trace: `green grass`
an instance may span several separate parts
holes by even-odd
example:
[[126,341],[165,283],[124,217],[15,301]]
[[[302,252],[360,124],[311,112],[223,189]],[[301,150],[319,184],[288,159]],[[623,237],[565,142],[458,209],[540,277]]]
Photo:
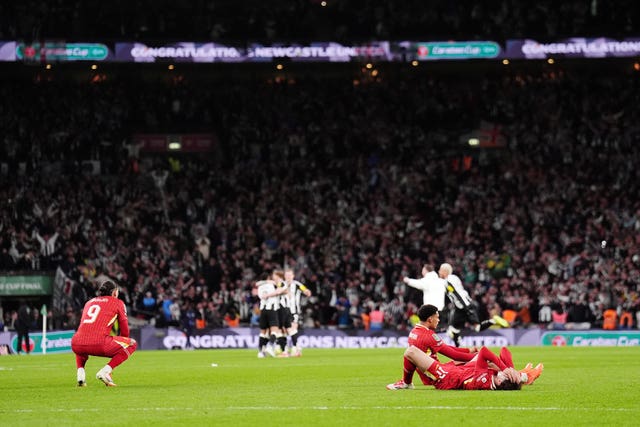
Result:
[[73,354],[38,356],[0,356],[0,423],[13,426],[26,425],[84,426],[89,425],[154,425],[305,426],[390,426],[445,425],[464,426],[563,425],[639,425],[640,414],[640,347],[593,348],[559,347],[512,347],[517,368],[528,362],[544,362],[545,370],[536,383],[516,392],[468,391],[440,391],[421,385],[417,376],[414,380],[415,390],[387,391],[384,386],[400,378],[402,369],[402,349],[306,349],[303,358],[275,359],[257,359],[254,350],[140,351],[114,371],[117,388],[107,388],[93,377],[107,359],[91,358],[87,366],[88,388],[75,387],[75,363]]

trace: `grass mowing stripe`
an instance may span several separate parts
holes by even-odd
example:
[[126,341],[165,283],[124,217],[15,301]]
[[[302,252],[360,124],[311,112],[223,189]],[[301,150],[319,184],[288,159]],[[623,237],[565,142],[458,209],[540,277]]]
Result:
[[107,388],[95,379],[95,373],[107,360],[103,358],[91,358],[87,366],[88,387],[76,388],[75,360],[73,354],[57,354],[35,357],[0,357],[0,384],[4,397],[0,401],[0,419],[14,426],[43,426],[54,420],[59,426],[179,426],[192,424],[247,426],[331,426],[342,424],[354,427],[417,425],[417,420],[427,420],[431,424],[449,425],[454,418],[459,425],[486,426],[549,426],[637,425],[640,409],[635,407],[640,398],[640,347],[512,347],[516,367],[522,367],[527,362],[544,362],[545,370],[536,383],[515,392],[480,391],[440,391],[421,385],[418,376],[414,378],[415,390],[387,391],[384,385],[397,381],[402,375],[402,349],[306,349],[303,358],[273,359],[258,359],[252,350],[141,351],[115,370],[114,378],[119,387]]
[[[445,410],[478,411],[574,411],[617,412],[640,412],[640,408],[609,408],[561,407],[512,407],[508,406],[500,407],[474,406],[476,407],[464,406],[367,406],[337,406],[333,407],[323,406],[302,406],[284,407],[271,405],[252,407],[247,406],[237,407],[210,407],[209,409],[223,410],[228,411],[302,411],[311,410],[315,411],[336,410],[424,410],[432,409]],[[44,411],[53,413],[60,412],[99,412],[104,410],[99,408],[50,408],[48,409],[15,409],[9,412],[19,413],[42,412]],[[135,408],[122,408],[121,411],[138,412],[171,411],[189,411],[197,409],[192,407],[139,407]]]

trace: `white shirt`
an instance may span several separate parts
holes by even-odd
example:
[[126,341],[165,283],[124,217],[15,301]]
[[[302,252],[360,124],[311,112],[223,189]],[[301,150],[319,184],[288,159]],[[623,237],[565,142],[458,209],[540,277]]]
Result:
[[440,278],[435,271],[431,271],[420,279],[407,279],[406,283],[410,286],[423,291],[423,304],[431,304],[438,308],[439,311],[443,310],[445,303],[446,285],[446,281]]

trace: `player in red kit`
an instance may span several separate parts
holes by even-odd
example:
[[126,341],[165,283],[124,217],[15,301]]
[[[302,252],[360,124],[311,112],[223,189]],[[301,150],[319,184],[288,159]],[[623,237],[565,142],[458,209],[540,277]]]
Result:
[[[408,342],[409,347],[413,346],[422,351],[425,355],[434,359],[439,360],[437,354],[439,353],[456,361],[465,362],[472,360],[476,353],[476,349],[462,348],[457,348],[447,344],[436,334],[435,330],[439,322],[439,313],[437,307],[433,305],[427,304],[420,307],[417,313],[420,321],[409,333]],[[390,390],[413,389],[412,379],[417,366],[404,356],[403,363],[403,378],[395,383],[386,385],[386,388]],[[434,381],[423,372],[419,370],[417,372],[421,379],[424,385],[433,385]]]
[[465,390],[520,390],[523,383],[527,382],[527,377],[504,363],[506,358],[511,363],[511,356],[499,358],[486,347],[481,348],[474,361],[463,365],[457,365],[449,363],[443,364],[428,356],[415,346],[410,346],[405,352],[405,356],[415,364],[418,369],[434,380],[435,389],[448,390],[454,389]]
[[[111,377],[112,370],[126,360],[138,348],[135,340],[129,337],[129,330],[128,321],[124,304],[118,297],[119,293],[118,287],[112,280],[107,280],[100,285],[98,292],[98,296],[88,301],[84,307],[79,328],[72,338],[71,347],[76,356],[78,386],[86,386],[85,366],[89,356],[107,357],[112,359],[96,375],[97,379],[101,381],[107,386],[116,386]],[[116,324],[120,327],[120,336],[110,335]]]

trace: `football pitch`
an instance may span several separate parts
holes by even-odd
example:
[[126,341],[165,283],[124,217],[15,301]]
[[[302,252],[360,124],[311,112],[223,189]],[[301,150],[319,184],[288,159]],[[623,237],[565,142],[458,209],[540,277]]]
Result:
[[266,426],[389,426],[446,425],[464,426],[609,425],[640,425],[640,347],[511,347],[517,369],[527,362],[544,362],[545,370],[535,383],[518,391],[440,391],[421,385],[417,374],[414,379],[415,390],[387,391],[384,386],[401,378],[403,349],[306,349],[300,358],[258,358],[253,350],[140,351],[115,370],[113,377],[119,387],[107,388],[95,378],[95,373],[108,359],[91,358],[87,366],[88,387],[77,388],[74,356],[69,354],[0,357],[0,424],[10,426],[36,425],[77,426],[117,425],[136,426],[185,425]]

